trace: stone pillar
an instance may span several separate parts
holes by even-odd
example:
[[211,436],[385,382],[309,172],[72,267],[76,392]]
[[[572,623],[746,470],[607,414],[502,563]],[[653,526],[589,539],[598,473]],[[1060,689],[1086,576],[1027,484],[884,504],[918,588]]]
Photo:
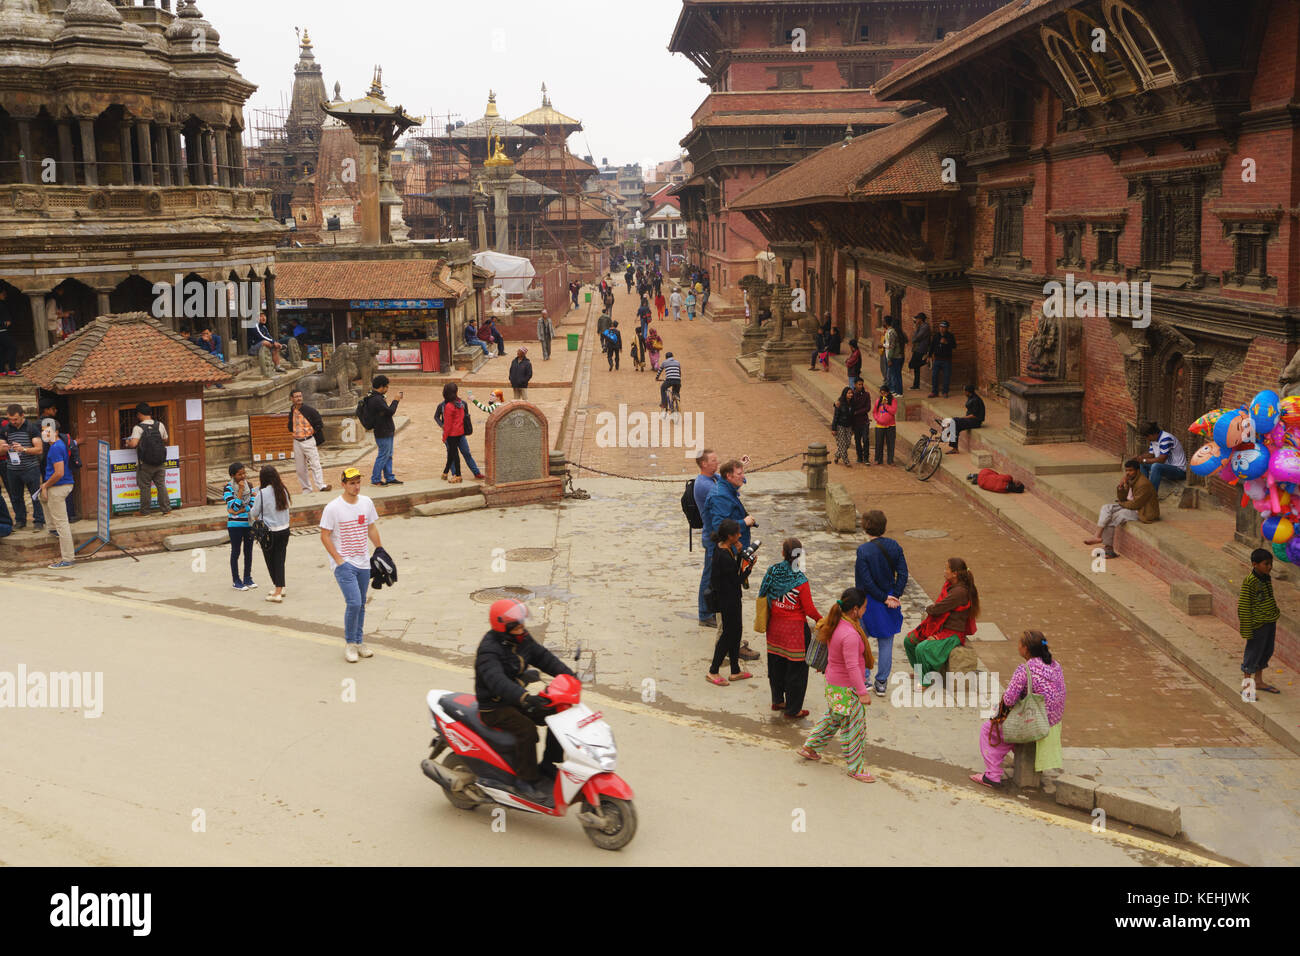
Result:
[[94,131],[94,121],[90,119],[80,119],[79,123],[83,157],[83,180],[86,185],[99,186],[98,166],[96,151]]
[[110,290],[96,289],[97,297],[97,316],[107,315],[112,313],[110,298]]
[[217,185],[223,188],[230,188],[230,182],[227,131],[223,129],[216,129],[212,134],[217,162]]
[[22,159],[20,164],[22,182],[26,184],[34,183],[31,131],[30,120],[25,118],[18,118],[17,123],[19,130]]
[[381,236],[380,222],[379,137],[358,137],[360,156],[358,157],[361,216],[361,244],[379,244]]
[[217,165],[217,158],[213,131],[209,128],[204,128],[201,132],[202,152],[204,171],[204,185],[213,186],[218,182],[216,173]]
[[178,186],[188,185],[190,181],[189,171],[185,155],[181,129],[177,126],[173,125],[166,128],[169,141],[174,165],[174,183]]
[[275,276],[268,272],[265,277],[263,289],[267,304],[268,327],[273,338],[279,341],[280,337],[280,330],[278,320],[278,313],[275,296]]
[[56,182],[61,185],[77,185],[76,169],[73,150],[71,120],[60,120],[57,124],[57,132],[60,155],[59,167],[57,173]]
[[475,192],[472,199],[472,204],[476,213],[478,236],[477,247],[476,251],[481,252],[488,251],[486,224],[486,208],[489,201],[485,195]]
[[38,354],[48,349],[50,345],[47,324],[47,315],[45,297],[47,293],[35,292],[27,293],[32,313],[35,349]]
[[130,126],[124,120],[119,129],[119,142],[122,156],[120,164],[122,173],[123,185],[131,186],[135,185],[135,181]]
[[136,122],[137,143],[140,155],[141,175],[141,185],[148,186],[154,186],[153,171],[153,161],[150,123],[144,119]]
[[245,161],[241,135],[239,131],[231,129],[230,134],[231,178],[231,186],[245,187]]
[[157,154],[160,173],[160,182],[163,187],[171,187],[173,183],[173,169],[171,156],[169,127],[160,125],[157,140]]
[[1152,419],[1149,411],[1151,400],[1150,393],[1153,381],[1153,365],[1154,361],[1151,346],[1145,341],[1137,343],[1140,358],[1139,385],[1136,407],[1137,417],[1136,427],[1140,429],[1146,421]]
[[496,252],[509,254],[509,237],[508,226],[509,218],[507,185],[504,183],[494,184],[494,207],[496,238]]
[[[1200,410],[1206,407],[1205,398],[1205,382],[1206,376],[1213,363],[1213,356],[1195,354],[1186,357],[1190,369],[1189,380],[1189,389],[1191,408]],[[1195,474],[1188,470],[1187,485],[1204,487],[1207,483],[1206,478]],[[1192,442],[1185,450],[1188,458],[1204,443],[1204,439],[1194,436]]]

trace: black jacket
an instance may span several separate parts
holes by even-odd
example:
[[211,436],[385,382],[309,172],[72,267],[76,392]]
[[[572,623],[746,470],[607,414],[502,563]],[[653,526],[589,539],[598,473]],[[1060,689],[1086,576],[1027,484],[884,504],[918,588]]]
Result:
[[380,393],[372,391],[365,400],[367,405],[368,417],[374,423],[372,430],[376,438],[394,437],[395,429],[393,419],[398,407],[399,402],[395,400],[390,405]]
[[739,613],[742,603],[742,587],[739,556],[728,549],[715,544],[711,572],[711,580],[715,605],[719,612],[727,610]]
[[981,397],[976,394],[972,394],[967,398],[965,408],[966,406],[967,415],[972,418],[978,423],[982,424],[986,416],[986,410],[985,405]]
[[854,419],[852,403],[839,403],[834,406],[833,413],[832,428],[844,427],[851,429],[854,427]]
[[512,361],[509,371],[509,380],[512,388],[527,388],[533,374],[531,362],[525,357],[517,357]]
[[[325,444],[325,432],[322,418],[317,410],[304,404],[299,410],[313,428],[315,441],[318,448]],[[293,411],[292,406],[287,415],[287,426],[289,431],[293,432]]]
[[567,675],[575,676],[571,670],[543,646],[528,636],[521,642],[503,633],[489,630],[481,641],[476,654],[475,667],[475,693],[481,710],[489,710],[507,706],[518,707],[526,693],[525,685],[520,679],[526,670],[534,668],[552,676]]

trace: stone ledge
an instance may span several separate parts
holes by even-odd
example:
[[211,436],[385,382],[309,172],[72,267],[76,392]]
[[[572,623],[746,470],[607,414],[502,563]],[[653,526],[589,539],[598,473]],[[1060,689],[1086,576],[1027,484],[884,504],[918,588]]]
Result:
[[230,539],[227,531],[223,529],[195,533],[171,535],[164,538],[162,544],[167,551],[183,551],[202,548],[218,547],[229,543]]
[[432,517],[487,508],[486,496],[480,494],[448,500],[431,502],[415,506],[412,510],[415,515],[423,517]]
[[853,533],[857,527],[857,513],[851,496],[843,485],[836,483],[827,484],[825,495],[825,504],[828,524],[833,531],[843,533]]
[[1214,611],[1211,592],[1192,582],[1186,581],[1176,581],[1170,584],[1170,599],[1175,608],[1189,615],[1213,615]]
[[1056,778],[1055,783],[1056,788],[1055,795],[1056,802],[1060,805],[1071,807],[1091,813],[1096,804],[1096,783],[1081,777],[1067,774],[1062,774]]
[[1158,800],[1144,793],[1103,786],[1098,786],[1095,791],[1096,806],[1104,811],[1108,817],[1123,821],[1173,837],[1181,832],[1181,810],[1178,805]]

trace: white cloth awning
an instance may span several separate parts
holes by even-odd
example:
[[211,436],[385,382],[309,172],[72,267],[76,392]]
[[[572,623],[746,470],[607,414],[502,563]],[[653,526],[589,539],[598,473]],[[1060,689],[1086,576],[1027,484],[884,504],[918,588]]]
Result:
[[498,285],[508,294],[521,294],[529,288],[537,272],[529,259],[491,251],[475,253],[473,260],[475,265],[493,272]]

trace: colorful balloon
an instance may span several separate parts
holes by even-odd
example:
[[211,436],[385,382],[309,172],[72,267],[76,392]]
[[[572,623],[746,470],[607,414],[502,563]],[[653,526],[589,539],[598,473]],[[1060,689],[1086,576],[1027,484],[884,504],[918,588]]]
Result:
[[1249,412],[1254,423],[1257,435],[1264,435],[1272,431],[1278,421],[1280,413],[1280,399],[1276,392],[1267,389],[1259,392],[1252,400],[1249,406]]
[[1293,564],[1300,564],[1300,538],[1294,537],[1286,543],[1284,560]]
[[[1226,408],[1221,408],[1206,413],[1196,420],[1189,428],[1189,432],[1196,435],[1207,436],[1212,434],[1215,425],[1219,418],[1233,410]],[[1300,423],[1300,396],[1296,400],[1295,417],[1296,423]]]
[[1268,470],[1269,475],[1277,482],[1300,482],[1300,451],[1288,445],[1284,445],[1271,452]]
[[1280,416],[1283,423],[1289,426],[1295,426],[1300,425],[1300,395],[1287,396],[1280,399],[1279,404]]
[[1212,475],[1222,467],[1227,457],[1215,442],[1211,441],[1203,445],[1192,454],[1189,464],[1190,470],[1195,474],[1203,476]]
[[1285,543],[1293,538],[1295,531],[1293,523],[1284,517],[1274,515],[1265,519],[1262,524],[1262,531],[1265,538],[1275,544]]
[[[1254,422],[1244,409],[1237,409],[1224,414],[1216,422],[1213,429],[1213,441],[1226,451],[1233,451],[1240,445],[1247,441],[1253,444]],[[1247,439],[1242,436],[1252,433],[1252,438]]]
[[1253,445],[1235,450],[1230,457],[1230,462],[1233,472],[1239,477],[1246,479],[1254,479],[1262,477],[1268,471],[1269,461],[1269,455],[1268,450],[1259,446]]
[[1292,557],[1292,547],[1300,543],[1300,539],[1293,538],[1285,544],[1275,543],[1271,544],[1271,549],[1276,559],[1284,562],[1293,563],[1297,563],[1296,558],[1300,558],[1300,552],[1297,553],[1295,558]]

